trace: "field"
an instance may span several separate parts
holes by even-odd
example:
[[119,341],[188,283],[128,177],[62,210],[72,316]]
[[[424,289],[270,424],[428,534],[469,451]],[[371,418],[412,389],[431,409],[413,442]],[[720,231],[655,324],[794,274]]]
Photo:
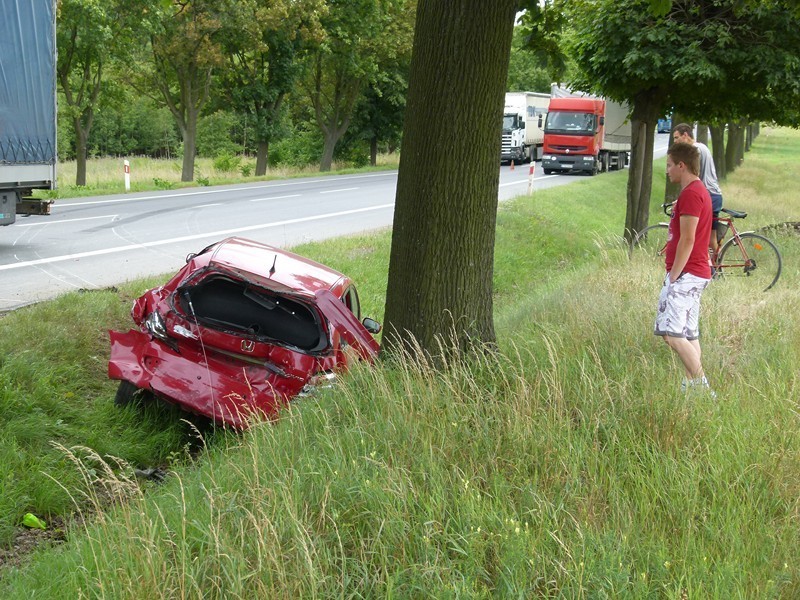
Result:
[[[631,263],[620,238],[624,221],[626,172],[605,174],[503,203],[499,208],[494,283],[499,352],[437,372],[415,358],[354,371],[326,394],[294,403],[277,423],[257,426],[245,434],[198,434],[173,411],[155,408],[143,412],[113,408],[114,384],[104,379],[108,328],[127,327],[129,301],[158,278],[103,291],[72,294],[0,318],[0,460],[9,467],[0,492],[0,537],[7,546],[16,542],[26,511],[57,523],[36,535],[49,539],[31,554],[16,554],[0,570],[0,598],[15,598],[530,597],[800,598],[800,384],[797,366],[800,362],[800,236],[791,228],[766,229],[783,253],[783,275],[774,289],[762,294],[739,281],[714,281],[703,296],[703,363],[719,398],[679,393],[680,367],[665,345],[650,333],[663,267],[640,257]],[[757,229],[800,219],[800,132],[765,128],[742,164],[722,185],[726,206],[750,213],[741,229]],[[349,274],[359,283],[365,314],[382,318],[390,238],[388,231],[301,247],[297,250]],[[141,482],[132,469],[160,465],[170,472],[164,483]],[[658,221],[664,181],[655,177],[651,221]]]

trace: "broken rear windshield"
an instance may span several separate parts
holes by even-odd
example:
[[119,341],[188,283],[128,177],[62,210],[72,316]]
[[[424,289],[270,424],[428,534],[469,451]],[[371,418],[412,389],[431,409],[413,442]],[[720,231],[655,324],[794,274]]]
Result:
[[237,281],[221,276],[204,278],[195,285],[182,287],[177,292],[177,302],[181,311],[207,326],[216,329],[237,331],[256,337],[295,347],[307,352],[320,351],[328,345],[315,313],[303,303],[275,294],[241,281]]

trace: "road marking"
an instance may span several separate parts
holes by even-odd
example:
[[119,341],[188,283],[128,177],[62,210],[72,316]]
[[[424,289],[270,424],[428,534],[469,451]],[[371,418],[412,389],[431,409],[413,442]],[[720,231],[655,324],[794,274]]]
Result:
[[344,188],[331,190],[321,191],[318,193],[323,194],[342,192],[356,190],[360,188],[356,187],[353,187],[351,188]]
[[106,215],[100,216],[81,218],[75,219],[69,219],[53,221],[48,220],[39,222],[31,223],[17,223],[16,226],[19,227],[30,227],[34,226],[55,224],[64,223],[70,223],[88,220],[99,219],[113,219],[117,217],[117,215]]
[[220,238],[243,232],[302,223],[316,220],[320,220],[385,209],[394,207],[394,203],[390,203],[369,207],[329,213],[313,216],[248,226],[239,228],[223,230],[150,242],[103,249],[9,264],[0,265],[0,271],[4,271],[26,267],[80,259],[95,256],[110,254],[171,244],[213,237]]
[[[215,189],[189,192],[152,195],[82,202],[54,203],[52,209],[89,205],[104,204],[176,197],[185,197],[218,193],[235,192],[281,187],[304,185],[311,183],[327,183],[336,181],[333,177],[309,180],[302,180],[280,183],[271,183],[263,185],[245,186],[240,187]],[[339,181],[357,179],[392,176],[397,176],[397,170],[373,174],[352,176],[336,176]]]
[[[499,184],[499,187],[504,187],[508,186],[513,185],[527,184],[528,182],[527,178],[523,180]],[[534,182],[542,180],[551,178],[558,177],[558,175],[542,175],[544,176],[535,177]]]
[[288,198],[299,197],[303,194],[290,194],[292,195],[276,196],[266,197],[260,198],[250,199],[250,202],[258,202],[272,200],[283,199]]
[[211,204],[197,205],[199,206],[190,207],[190,209],[195,209],[211,207],[218,206],[222,205],[222,203],[209,203]]

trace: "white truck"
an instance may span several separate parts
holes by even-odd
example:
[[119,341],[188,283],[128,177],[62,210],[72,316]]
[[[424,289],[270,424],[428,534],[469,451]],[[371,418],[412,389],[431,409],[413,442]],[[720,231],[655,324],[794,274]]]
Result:
[[505,103],[501,143],[501,162],[513,161],[517,163],[539,159],[541,155],[544,133],[544,120],[547,114],[550,98],[549,94],[530,92],[508,92],[505,96]]
[[48,214],[51,201],[31,198],[32,189],[56,189],[56,21],[55,0],[0,0],[0,226],[13,224],[17,214]]

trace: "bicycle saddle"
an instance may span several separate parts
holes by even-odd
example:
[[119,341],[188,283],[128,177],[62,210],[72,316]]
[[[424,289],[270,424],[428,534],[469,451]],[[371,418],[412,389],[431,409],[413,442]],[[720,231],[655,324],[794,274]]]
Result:
[[732,209],[722,208],[721,211],[729,215],[734,218],[738,218],[742,219],[746,217],[747,213],[746,212],[738,211]]

